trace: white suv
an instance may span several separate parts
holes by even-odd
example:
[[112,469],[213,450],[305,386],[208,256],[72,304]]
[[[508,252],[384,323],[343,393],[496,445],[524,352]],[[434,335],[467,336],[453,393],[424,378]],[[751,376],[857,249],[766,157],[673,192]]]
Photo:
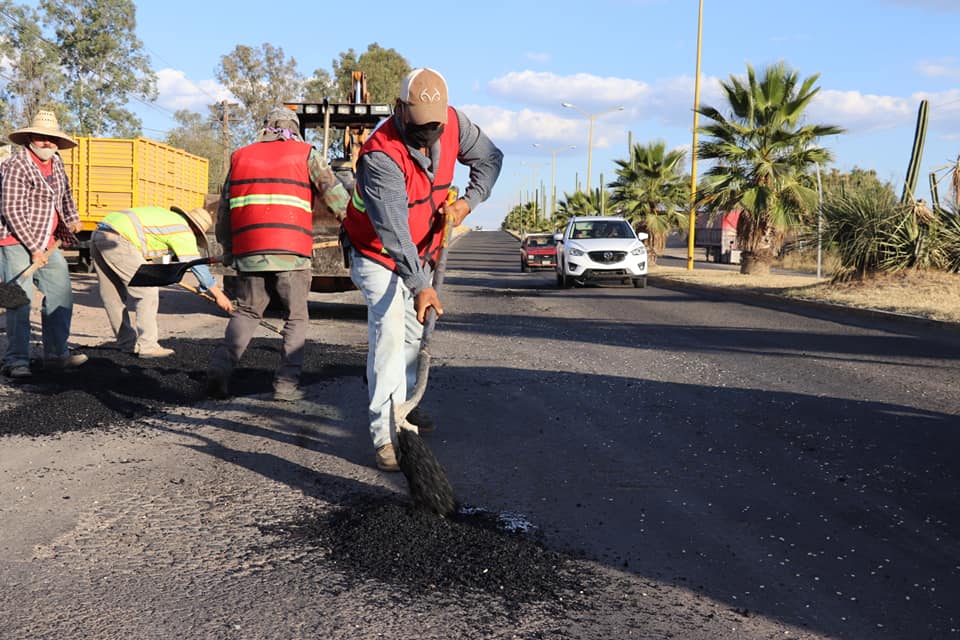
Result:
[[642,241],[649,236],[645,233],[636,234],[628,221],[618,216],[571,217],[562,234],[556,234],[557,243],[557,285],[564,288],[594,280],[615,280],[624,282],[630,279],[635,287],[641,288],[646,286],[646,277],[648,270],[646,249]]

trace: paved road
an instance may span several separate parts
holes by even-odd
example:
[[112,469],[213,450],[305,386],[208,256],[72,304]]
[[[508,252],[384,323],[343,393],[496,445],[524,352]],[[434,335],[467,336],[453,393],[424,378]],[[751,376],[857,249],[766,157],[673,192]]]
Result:
[[[463,503],[497,512],[512,512],[535,526],[531,536],[565,557],[584,579],[581,590],[511,604],[488,593],[421,592],[375,571],[354,575],[334,553],[342,539],[314,519],[354,504],[359,496],[405,496],[403,477],[376,472],[364,428],[361,362],[365,336],[362,308],[355,294],[314,301],[312,331],[318,355],[306,403],[280,408],[252,387],[229,403],[194,402],[106,431],[81,429],[54,437],[0,439],[0,574],[10,587],[0,592],[1,637],[72,638],[378,638],[939,638],[960,636],[956,602],[960,587],[958,440],[958,343],[863,321],[801,315],[663,289],[613,286],[557,290],[553,273],[520,274],[516,241],[499,232],[472,232],[454,244],[444,296],[447,311],[434,337],[435,363],[425,404],[441,425],[429,440]],[[210,350],[223,322],[205,327],[194,319],[178,347]],[[484,561],[483,549],[441,561],[472,570]],[[438,561],[425,537],[422,548],[406,543],[426,563]],[[21,403],[30,391],[13,390],[3,401]]]

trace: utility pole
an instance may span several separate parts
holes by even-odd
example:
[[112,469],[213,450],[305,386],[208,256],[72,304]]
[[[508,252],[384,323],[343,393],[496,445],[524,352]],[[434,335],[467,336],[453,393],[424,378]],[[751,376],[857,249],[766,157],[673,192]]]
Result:
[[226,176],[230,166],[231,147],[230,124],[233,109],[239,106],[237,103],[229,103],[225,100],[220,102],[221,112],[221,126],[223,146],[223,164],[221,172],[221,184],[226,180]]
[[691,152],[691,188],[687,264],[687,270],[694,270],[694,259],[696,224],[697,179],[698,127],[702,43],[702,30],[703,0],[700,0],[698,14],[695,82],[694,95],[693,124],[693,138]]

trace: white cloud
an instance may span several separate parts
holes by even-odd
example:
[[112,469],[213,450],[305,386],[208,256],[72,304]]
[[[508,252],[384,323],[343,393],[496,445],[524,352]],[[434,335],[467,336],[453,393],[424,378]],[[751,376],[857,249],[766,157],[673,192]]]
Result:
[[183,71],[166,68],[157,72],[158,105],[171,110],[178,110],[183,109],[205,113],[206,106],[224,100],[233,100],[232,95],[224,87],[214,80],[202,80],[198,82],[194,82],[188,79]]
[[555,73],[526,71],[512,72],[491,81],[488,85],[489,90],[495,95],[522,103],[546,106],[558,106],[562,102],[568,102],[580,105],[587,110],[598,111],[620,104],[624,105],[640,100],[649,90],[649,86],[645,83],[635,80],[611,77],[601,77],[583,73],[565,76],[560,76]]
[[960,65],[957,64],[957,59],[953,57],[948,57],[937,60],[929,61],[921,61],[917,66],[920,73],[926,76],[934,78],[944,78],[950,80],[960,80]]
[[474,105],[457,106],[487,134],[493,139],[507,143],[512,142],[554,141],[560,144],[568,144],[568,140],[579,138],[587,132],[582,118],[571,119],[547,112],[528,109],[517,111],[497,107]]
[[814,99],[808,110],[808,121],[841,126],[845,128],[851,133],[861,133],[866,131],[890,128],[905,125],[916,112],[917,105],[905,98],[865,94],[855,91],[822,90]]
[[[505,74],[488,83],[488,90],[499,98],[528,106],[517,112],[507,108],[474,106],[468,114],[497,140],[525,145],[530,142],[542,142],[560,145],[584,144],[588,129],[584,114],[560,107],[561,102],[572,102],[590,113],[605,114],[595,119],[594,147],[603,148],[622,138],[624,130],[652,120],[661,128],[688,129],[692,128],[694,81],[692,76],[678,76],[649,83],[639,80],[582,74],[565,75],[527,70]],[[894,96],[868,94],[853,90],[832,90],[822,89],[810,105],[807,120],[811,122],[839,125],[853,135],[900,127],[913,127],[920,99],[930,100],[930,122],[942,128],[955,123],[960,127],[960,89],[936,93]],[[728,111],[719,78],[702,77],[700,104],[713,106],[724,112]],[[623,112],[603,113],[618,105],[626,107]]]
[[941,126],[952,124],[960,125],[960,89],[943,92],[917,93],[908,97],[882,96],[861,93],[856,91],[841,91],[829,90],[821,91],[809,108],[809,121],[839,125],[847,129],[849,133],[856,134],[911,125],[915,123],[921,100],[929,100],[929,122]]
[[532,61],[537,63],[544,64],[548,63],[552,58],[550,54],[541,52],[527,52],[525,55],[526,58]]
[[[610,146],[612,138],[622,138],[625,124],[639,120],[652,120],[663,126],[687,128],[692,127],[694,80],[690,75],[672,78],[651,84],[638,80],[582,74],[563,76],[547,72],[527,71],[509,73],[488,83],[490,93],[512,102],[540,107],[538,111],[530,107],[518,112],[496,108],[496,114],[489,122],[477,121],[486,132],[493,126],[502,134],[501,140],[536,141],[552,142],[563,145],[584,143],[588,132],[585,113],[594,113],[594,148]],[[722,97],[719,79],[704,77],[701,83],[701,104],[712,104],[719,107]],[[564,102],[576,104],[583,112],[561,107]],[[624,111],[609,111],[623,105]]]

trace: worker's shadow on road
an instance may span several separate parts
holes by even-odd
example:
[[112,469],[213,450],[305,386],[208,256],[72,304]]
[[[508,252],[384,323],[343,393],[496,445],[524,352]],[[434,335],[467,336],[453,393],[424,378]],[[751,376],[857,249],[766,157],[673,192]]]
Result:
[[951,452],[960,449],[956,415],[898,404],[810,394],[647,379],[641,366],[636,377],[521,368],[437,366],[431,374],[431,396],[457,400],[426,403],[438,424],[449,425],[435,449],[461,499],[523,514],[548,534],[548,541],[622,572],[695,591],[746,615],[764,615],[841,638],[853,628],[810,616],[788,596],[800,592],[812,611],[835,607],[836,593],[856,593],[860,602],[874,603],[856,616],[861,625],[877,615],[891,584],[937,584],[937,591],[924,594],[924,606],[940,618],[916,617],[908,625],[946,624],[960,579],[932,550],[955,544],[960,512],[957,499],[958,473]]
[[[316,465],[307,466],[277,454],[258,450],[241,449],[228,446],[212,432],[199,433],[197,429],[213,427],[220,430],[246,434],[255,437],[263,437],[299,446],[303,446],[319,453],[340,456],[345,450],[353,450],[357,447],[349,442],[353,437],[348,436],[338,443],[319,437],[315,434],[284,434],[271,429],[254,427],[237,421],[205,418],[197,419],[181,415],[173,416],[167,415],[164,424],[155,423],[150,425],[153,429],[188,438],[193,441],[182,446],[232,465],[238,466],[299,491],[310,498],[319,499],[332,504],[342,504],[344,497],[359,494],[386,496],[391,494],[390,488],[322,470],[322,458],[318,455]],[[400,482],[403,478],[394,478],[393,482]]]

